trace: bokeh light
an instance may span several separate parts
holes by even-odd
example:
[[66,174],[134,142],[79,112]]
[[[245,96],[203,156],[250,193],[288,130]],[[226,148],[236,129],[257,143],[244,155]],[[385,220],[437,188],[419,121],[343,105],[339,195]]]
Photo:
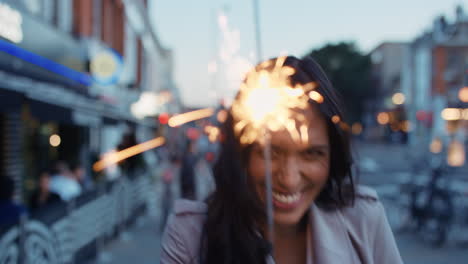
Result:
[[392,97],[392,102],[396,105],[400,105],[404,103],[405,102],[405,98],[404,94],[400,93],[395,93]]
[[351,129],[353,134],[356,135],[360,135],[362,132],[363,128],[361,124],[359,123],[355,123],[353,124]]
[[462,102],[468,102],[468,86],[466,86],[462,88],[459,90],[458,96],[459,98]]
[[457,120],[461,119],[462,115],[462,112],[457,108],[445,108],[441,113],[441,115],[444,120],[450,121]]
[[55,134],[54,134],[50,136],[49,141],[50,145],[54,147],[58,147],[61,143],[61,137],[59,135]]
[[386,112],[382,112],[377,115],[377,120],[380,125],[385,125],[389,123],[390,119],[390,117],[388,113]]

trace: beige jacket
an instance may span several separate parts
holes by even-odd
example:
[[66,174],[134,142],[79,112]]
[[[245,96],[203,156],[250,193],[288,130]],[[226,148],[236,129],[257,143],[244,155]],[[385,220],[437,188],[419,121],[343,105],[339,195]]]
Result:
[[[324,211],[315,205],[311,205],[309,227],[312,252],[308,252],[308,264],[314,263],[323,264],[398,264],[403,263],[396,245],[393,234],[387,221],[383,206],[379,201],[375,190],[360,185],[357,189],[357,198],[354,206],[331,212]],[[204,203],[185,200],[178,200],[175,205],[174,213],[170,217],[163,237],[160,263],[164,264],[181,263],[179,264],[198,263],[200,238],[207,207]],[[268,264],[273,264],[274,260],[270,255],[267,260]]]

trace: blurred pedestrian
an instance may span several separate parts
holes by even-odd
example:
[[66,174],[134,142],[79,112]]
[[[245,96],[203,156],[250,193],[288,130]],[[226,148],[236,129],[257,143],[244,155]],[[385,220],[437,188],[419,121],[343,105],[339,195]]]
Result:
[[179,161],[175,155],[171,155],[166,161],[165,167],[162,173],[163,190],[162,194],[161,205],[162,211],[160,225],[160,231],[163,231],[172,206],[174,197],[173,190],[173,184],[175,176],[175,173],[179,165]]
[[86,170],[80,162],[75,162],[71,164],[70,169],[73,176],[78,183],[79,183],[82,190],[89,190],[93,188],[93,183],[89,176],[86,174]]
[[[205,202],[177,201],[174,208],[175,214],[170,217],[162,240],[161,263],[211,263],[316,263],[325,264],[348,263],[379,264],[398,264],[402,261],[382,205],[379,201],[375,191],[367,187],[355,185],[352,168],[353,162],[349,140],[350,135],[347,126],[333,123],[331,118],[344,120],[339,98],[321,67],[311,58],[301,59],[287,57],[283,64],[279,59],[273,59],[260,64],[247,76],[243,87],[234,100],[223,128],[223,138],[219,157],[214,167],[216,189]],[[249,141],[257,124],[238,114],[245,110],[241,100],[251,95],[246,87],[256,85],[259,71],[263,90],[258,103],[271,98],[268,93],[284,92],[291,101],[287,102],[277,118],[294,122],[292,126],[284,126],[269,130],[271,151],[270,168],[272,190],[266,190],[266,174],[267,166],[262,132],[254,141]],[[273,75],[286,84],[270,87],[265,85],[269,80],[265,73],[270,73],[280,65],[281,72]],[[274,209],[272,219],[268,217],[266,194],[270,192]],[[284,118],[284,113],[291,114]]]
[[0,227],[6,227],[14,224],[18,224],[22,215],[26,215],[27,211],[25,207],[13,201],[14,189],[14,182],[10,177],[6,176],[0,175]]
[[45,170],[40,173],[39,178],[39,182],[38,187],[33,193],[30,199],[30,207],[32,211],[33,211],[55,204],[62,202],[62,200],[59,195],[50,191],[50,171]]
[[50,183],[50,190],[55,193],[58,194],[63,201],[68,201],[80,195],[82,191],[82,189],[80,185],[71,171],[67,163],[63,161],[58,161],[54,166],[52,170],[52,177]]
[[[140,169],[143,169],[145,165],[142,153],[130,157],[120,162],[119,161],[119,166],[122,171],[126,177],[132,178],[136,177]],[[125,134],[122,138],[121,142],[117,147],[117,151],[121,151],[129,148],[134,146],[138,144],[134,130]]]
[[185,149],[182,155],[182,162],[180,172],[181,197],[185,199],[195,200],[196,198],[195,172],[195,168],[197,161],[195,144],[192,140],[188,140],[186,144]]

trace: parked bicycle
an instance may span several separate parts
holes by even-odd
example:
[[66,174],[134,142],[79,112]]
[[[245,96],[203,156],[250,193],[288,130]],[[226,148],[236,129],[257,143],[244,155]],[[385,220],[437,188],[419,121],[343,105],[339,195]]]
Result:
[[414,232],[420,235],[423,240],[432,245],[438,247],[443,245],[448,239],[455,240],[464,244],[468,241],[468,183],[455,178],[456,173],[456,169],[448,166],[445,162],[441,160],[435,164],[427,160],[420,160],[419,164],[415,165],[412,172],[406,177],[400,179],[398,184],[384,187],[378,190],[382,200],[389,213],[388,218],[391,226],[397,232]]

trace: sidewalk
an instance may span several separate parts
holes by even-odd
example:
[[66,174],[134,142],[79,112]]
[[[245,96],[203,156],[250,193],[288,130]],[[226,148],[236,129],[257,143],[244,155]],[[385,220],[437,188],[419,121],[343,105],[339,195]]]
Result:
[[[106,245],[99,256],[95,259],[87,262],[84,264],[142,264],[159,263],[161,236],[160,227],[161,205],[161,195],[163,195],[163,184],[161,178],[157,176],[157,180],[155,181],[153,197],[149,199],[149,206],[148,213],[136,221],[136,223],[127,230],[117,239]],[[212,189],[214,185],[209,166],[206,162],[202,161],[196,166],[196,176],[197,200],[203,200]],[[172,185],[172,190],[175,198],[180,197],[178,175],[178,170],[176,167],[175,174],[176,176]],[[156,172],[159,176],[164,166],[161,166],[161,170]]]
[[160,243],[160,238],[159,227],[157,219],[148,216],[144,216],[138,220],[136,224],[126,231],[117,239],[108,244],[97,258],[86,263],[87,264],[129,264],[133,263],[138,264],[150,264],[159,263]]

